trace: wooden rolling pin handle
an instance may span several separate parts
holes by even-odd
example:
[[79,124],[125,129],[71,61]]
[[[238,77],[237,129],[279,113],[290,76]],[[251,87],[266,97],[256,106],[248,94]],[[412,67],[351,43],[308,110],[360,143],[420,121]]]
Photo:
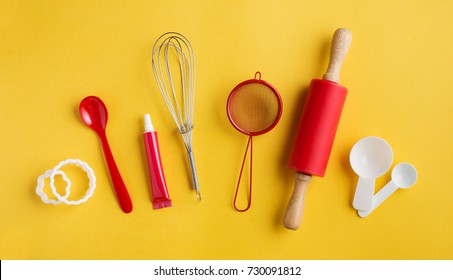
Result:
[[301,225],[304,207],[304,202],[306,190],[311,180],[312,176],[304,173],[296,172],[296,179],[295,186],[287,207],[284,219],[284,224],[286,228],[293,230],[297,230]]
[[330,55],[330,61],[327,69],[325,74],[323,75],[322,79],[331,81],[337,83],[339,82],[340,69],[346,54],[348,50],[351,43],[352,38],[352,34],[348,29],[342,28],[338,28],[335,32],[333,36]]

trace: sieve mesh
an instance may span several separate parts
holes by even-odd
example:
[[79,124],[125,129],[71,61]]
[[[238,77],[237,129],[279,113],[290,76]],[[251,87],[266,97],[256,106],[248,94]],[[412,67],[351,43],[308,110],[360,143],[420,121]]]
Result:
[[253,82],[239,87],[232,95],[228,104],[229,110],[230,118],[234,125],[243,132],[247,134],[251,134],[263,132],[272,127],[279,117],[280,111],[280,101],[273,89],[261,83]]

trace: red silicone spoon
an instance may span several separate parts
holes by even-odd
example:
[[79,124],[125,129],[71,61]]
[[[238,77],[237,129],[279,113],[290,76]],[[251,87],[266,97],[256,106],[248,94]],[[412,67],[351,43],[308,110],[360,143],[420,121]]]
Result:
[[122,210],[126,213],[130,213],[133,209],[132,202],[123,180],[120,174],[112,154],[105,132],[108,116],[107,108],[100,98],[93,96],[88,96],[82,100],[79,107],[79,111],[82,121],[90,128],[96,132],[100,139],[114,188],[118,200]]

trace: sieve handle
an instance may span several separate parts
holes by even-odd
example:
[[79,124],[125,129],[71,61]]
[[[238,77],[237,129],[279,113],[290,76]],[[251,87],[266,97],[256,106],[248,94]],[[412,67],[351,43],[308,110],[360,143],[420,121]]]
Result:
[[306,190],[311,180],[311,175],[306,174],[297,172],[296,175],[296,180],[294,189],[291,197],[287,207],[284,219],[284,224],[286,228],[293,230],[297,230],[301,225],[304,207],[304,202]]
[[329,64],[325,74],[323,75],[322,79],[331,81],[337,83],[339,82],[340,69],[347,52],[351,43],[352,37],[351,33],[348,29],[342,28],[338,28],[334,33],[332,41]]

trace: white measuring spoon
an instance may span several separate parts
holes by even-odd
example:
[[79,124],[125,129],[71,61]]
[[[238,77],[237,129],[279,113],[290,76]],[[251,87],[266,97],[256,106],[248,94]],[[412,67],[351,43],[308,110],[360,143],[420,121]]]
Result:
[[417,177],[417,172],[415,168],[411,164],[407,163],[399,163],[393,168],[391,176],[392,180],[386,185],[374,196],[373,201],[373,205],[371,210],[365,211],[359,210],[358,213],[360,217],[365,217],[367,216],[399,188],[408,188],[415,184]]
[[393,153],[389,144],[384,140],[378,137],[370,136],[359,140],[352,148],[350,154],[350,163],[353,170],[359,177],[353,201],[353,208],[360,210],[367,211],[371,209],[373,205],[373,200],[375,185],[375,179],[381,176],[387,172],[391,165],[393,160]]

